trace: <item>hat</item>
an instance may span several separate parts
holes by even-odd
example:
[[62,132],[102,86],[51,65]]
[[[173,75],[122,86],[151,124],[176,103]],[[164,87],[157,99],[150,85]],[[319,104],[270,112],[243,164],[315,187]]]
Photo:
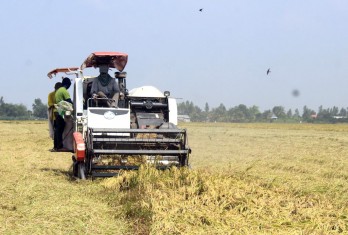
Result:
[[62,85],[62,83],[61,82],[57,82],[54,87],[55,90],[59,89]]
[[66,77],[64,77],[62,81],[62,86],[65,86],[68,90],[69,86],[70,88],[71,82],[70,78]]

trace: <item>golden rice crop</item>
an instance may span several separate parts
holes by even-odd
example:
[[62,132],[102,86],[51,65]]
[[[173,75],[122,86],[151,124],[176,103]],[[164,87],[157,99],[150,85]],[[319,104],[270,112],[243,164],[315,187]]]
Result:
[[303,193],[289,185],[281,186],[274,182],[268,182],[248,176],[244,172],[232,173],[226,171],[213,173],[205,170],[173,169],[160,172],[150,167],[143,167],[137,172],[125,172],[121,177],[109,179],[102,183],[109,191],[117,193],[119,204],[126,203],[121,214],[127,215],[130,220],[140,220],[147,224],[150,234],[300,234],[324,234],[336,232],[342,232],[347,230],[347,210],[340,204],[333,202],[331,198],[315,193]]
[[128,222],[116,217],[107,202],[103,200],[104,195],[100,194],[100,186],[91,181],[79,182],[73,179],[70,174],[71,160],[71,153],[52,153],[48,151],[54,143],[48,137],[47,123],[32,121],[10,122],[0,121],[0,176],[1,180],[0,187],[0,234],[128,234]]
[[162,172],[149,167],[142,168],[137,172],[125,172],[121,177],[109,179],[102,183],[109,193],[116,193],[119,204],[125,203],[121,213],[131,220],[142,222],[146,232],[153,234],[321,234],[347,233],[348,229],[347,191],[348,189],[346,168],[348,163],[346,159],[348,138],[346,136],[348,127],[344,125],[318,125],[242,124],[186,124],[190,135],[190,144],[194,151],[191,158],[194,170],[173,168]]
[[0,234],[184,234],[348,234],[348,185],[347,181],[348,125],[282,124],[276,123],[250,124],[198,123],[180,124],[189,132],[189,143],[193,151],[190,158],[192,169],[172,168],[161,172],[145,165],[138,171],[123,172],[121,176],[107,179],[79,181],[71,177],[71,153],[52,153],[47,150],[52,147],[52,141],[48,139],[47,124],[43,122],[12,122],[0,121],[0,176],[2,180],[0,187]]

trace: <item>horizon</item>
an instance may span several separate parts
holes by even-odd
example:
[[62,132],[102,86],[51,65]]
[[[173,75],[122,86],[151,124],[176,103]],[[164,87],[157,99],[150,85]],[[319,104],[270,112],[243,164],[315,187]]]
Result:
[[[259,109],[260,113],[266,112],[267,111],[271,111],[272,113],[272,109],[277,106],[280,106],[284,108],[285,113],[286,113],[290,110],[293,112],[297,109],[299,112],[301,116],[303,112],[305,106],[309,109],[315,112],[315,114],[318,114],[321,106],[317,107],[317,109],[316,109],[307,105],[302,106],[304,107],[296,108],[288,108],[281,105],[277,105],[269,108],[264,109],[260,109],[260,107],[253,105],[249,106],[244,104],[240,104],[233,106],[229,107],[222,103],[216,106],[210,106],[208,102],[209,110],[210,111],[212,111],[212,109],[217,108],[221,105],[221,104],[225,106],[226,110],[227,110],[231,109],[240,105],[244,105],[248,108],[255,106]],[[32,104],[31,106],[30,108],[25,105],[26,104],[18,103],[14,103],[6,102],[6,101],[5,97],[4,97],[0,96],[1,99],[1,97],[4,99],[4,103],[10,104],[13,105],[24,105],[27,109],[29,111],[33,111],[32,109]],[[176,98],[177,102],[177,104],[189,102],[192,102],[194,106],[200,107],[199,108],[203,111],[204,111],[205,105],[204,103],[204,106],[199,106],[192,101],[187,100],[180,102],[178,102],[178,98]],[[338,108],[338,112],[339,111],[342,109],[344,109],[348,111],[348,107],[344,107],[336,106],[326,107],[322,106],[322,109],[327,109]],[[43,101],[41,99],[42,98],[37,98],[39,99],[42,101],[42,103],[46,105],[48,103]],[[34,104],[34,100],[33,99],[33,103],[31,103]],[[181,100],[180,97],[179,100]]]

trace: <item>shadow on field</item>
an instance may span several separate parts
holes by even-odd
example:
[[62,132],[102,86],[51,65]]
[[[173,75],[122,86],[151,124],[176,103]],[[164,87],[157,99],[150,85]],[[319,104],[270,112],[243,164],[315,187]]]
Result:
[[58,169],[48,168],[42,168],[39,170],[46,172],[54,173],[52,174],[58,176],[63,176],[69,181],[76,181],[75,177],[73,176],[72,171],[71,169],[67,170]]

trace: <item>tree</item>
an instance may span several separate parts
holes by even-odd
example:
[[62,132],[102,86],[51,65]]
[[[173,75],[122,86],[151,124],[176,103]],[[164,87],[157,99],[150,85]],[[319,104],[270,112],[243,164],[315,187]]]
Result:
[[5,116],[4,109],[3,111],[4,101],[2,95],[0,98],[0,116]]
[[292,115],[292,111],[293,110],[289,109],[286,115],[287,115],[287,118],[292,118],[293,114]]
[[339,111],[339,116],[346,117],[347,115],[347,110],[345,108],[341,108],[340,113]]
[[267,120],[271,119],[272,115],[272,114],[271,110],[265,110],[261,115],[261,119],[263,120]]
[[310,109],[306,106],[303,107],[303,112],[302,117],[304,121],[312,121],[312,119],[311,115],[315,114],[315,111],[314,111]]
[[233,108],[230,108],[227,112],[227,117],[228,115],[227,121],[232,122],[242,122],[246,120],[244,119],[246,119],[244,114],[242,110],[237,106]]
[[241,104],[237,106],[228,110],[227,114],[228,116],[228,121],[237,122],[248,122],[252,121],[256,119],[256,115],[260,112],[259,111],[257,106],[253,106],[250,108],[243,104]]
[[260,114],[259,108],[257,106],[253,105],[253,106],[249,108],[249,113],[250,117],[249,115],[249,120],[252,121],[256,120]]
[[204,109],[206,113],[208,113],[210,109],[208,103],[206,101],[205,105],[205,109]]
[[2,96],[0,99],[0,115],[1,117],[12,118],[16,118],[16,119],[20,118],[24,118],[28,116],[28,112],[26,106],[25,106],[22,104],[15,104],[5,103],[5,102]]
[[193,102],[186,101],[178,104],[178,114],[185,115],[189,115],[191,120],[194,121],[205,121],[205,116],[202,112],[202,111],[199,107],[194,105]]
[[38,98],[34,100],[34,104],[32,105],[33,113],[34,116],[40,118],[47,118],[47,105],[43,104],[40,98]]
[[4,103],[2,106],[2,112],[3,116],[10,117],[16,117],[16,118],[20,117],[24,117],[28,115],[27,110],[27,108],[22,104],[12,104]]
[[274,106],[272,110],[273,113],[279,118],[285,118],[286,116],[284,107],[280,106]]
[[331,119],[330,110],[328,109],[324,109],[322,105],[320,106],[319,107],[317,117],[317,119],[321,121],[325,121],[325,122],[330,120]]
[[294,113],[293,117],[297,119],[300,118],[300,114],[298,109],[296,108],[294,112]]
[[221,103],[219,106],[219,107],[212,109],[212,121],[225,122],[227,121],[226,113],[227,115],[226,107]]
[[339,111],[338,107],[334,106],[334,107],[330,109],[330,114],[333,118],[333,116],[337,116]]

